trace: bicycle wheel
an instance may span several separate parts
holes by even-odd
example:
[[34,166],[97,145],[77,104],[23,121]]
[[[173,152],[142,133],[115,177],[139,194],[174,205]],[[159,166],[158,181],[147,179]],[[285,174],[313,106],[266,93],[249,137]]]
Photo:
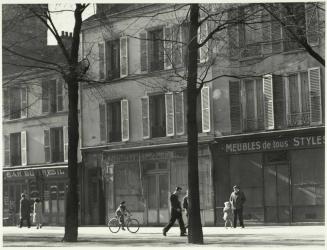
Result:
[[139,224],[138,220],[134,219],[130,219],[127,223],[127,227],[128,231],[132,233],[136,233],[139,229]]
[[117,218],[113,218],[109,220],[108,224],[109,230],[113,233],[117,233],[120,229],[120,224]]

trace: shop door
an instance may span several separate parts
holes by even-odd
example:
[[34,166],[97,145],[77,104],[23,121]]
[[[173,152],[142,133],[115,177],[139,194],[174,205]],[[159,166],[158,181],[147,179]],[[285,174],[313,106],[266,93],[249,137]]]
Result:
[[151,174],[146,177],[147,179],[147,218],[148,224],[157,225],[163,224],[167,223],[169,218],[168,205],[168,174]]
[[274,164],[272,165],[266,165],[264,171],[265,193],[265,222],[291,222],[290,195],[290,169],[288,164]]
[[49,221],[50,225],[64,225],[65,219],[65,184],[63,183],[53,183],[49,185],[50,189],[50,199],[48,202],[44,201],[48,204],[45,204],[45,213],[48,213]]
[[99,175],[100,173],[98,168],[88,169],[88,207],[90,216],[88,224],[93,225],[98,225],[99,223]]

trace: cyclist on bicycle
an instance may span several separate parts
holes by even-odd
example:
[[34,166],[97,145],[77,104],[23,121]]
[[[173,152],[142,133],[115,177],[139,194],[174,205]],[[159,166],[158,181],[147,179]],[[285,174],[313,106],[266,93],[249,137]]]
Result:
[[120,222],[122,226],[122,230],[125,230],[124,226],[125,226],[124,220],[124,216],[125,216],[128,214],[126,213],[131,214],[127,209],[125,203],[125,201],[122,201],[116,211],[116,215],[119,220],[119,222]]

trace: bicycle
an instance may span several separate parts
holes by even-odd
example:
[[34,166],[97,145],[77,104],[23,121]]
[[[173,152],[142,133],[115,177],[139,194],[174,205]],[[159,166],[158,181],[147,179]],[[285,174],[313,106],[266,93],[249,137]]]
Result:
[[[136,233],[139,229],[139,223],[137,219],[133,218],[131,218],[131,214],[129,215],[127,215],[127,219],[125,220],[125,224],[127,228],[130,233]],[[120,229],[121,228],[121,224],[117,216],[111,218],[108,223],[109,230],[113,233],[117,233]]]

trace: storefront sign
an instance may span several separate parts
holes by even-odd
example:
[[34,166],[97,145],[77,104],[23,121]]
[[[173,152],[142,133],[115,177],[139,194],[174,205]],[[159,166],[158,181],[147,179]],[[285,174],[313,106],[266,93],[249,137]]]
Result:
[[37,169],[33,170],[24,170],[6,171],[4,173],[4,177],[9,179],[12,178],[19,178],[34,177],[38,174],[39,174],[44,177],[61,176],[66,175],[66,173],[65,169]]
[[261,151],[282,150],[298,148],[315,147],[320,146],[325,144],[325,135],[318,135],[316,136],[296,136],[291,138],[277,139],[256,140],[243,142],[222,143],[221,150],[226,153],[233,153],[252,152]]

